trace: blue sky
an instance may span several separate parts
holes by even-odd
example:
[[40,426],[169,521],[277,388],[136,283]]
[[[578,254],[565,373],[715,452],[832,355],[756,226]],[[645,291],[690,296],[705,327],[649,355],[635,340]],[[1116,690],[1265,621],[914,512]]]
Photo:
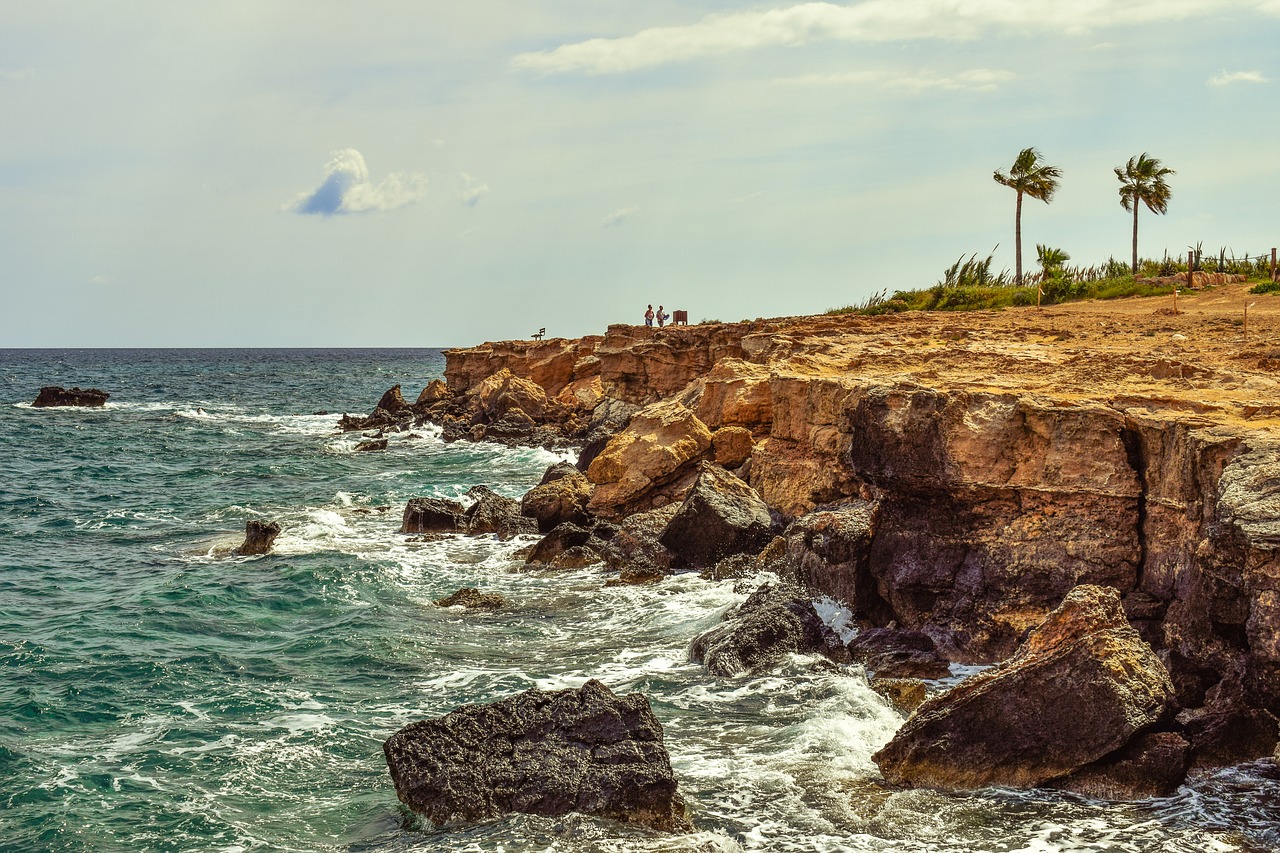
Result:
[[996,266],[1013,267],[1013,194],[990,179],[1030,145],[1065,172],[1052,205],[1028,202],[1024,211],[1024,264],[1038,241],[1060,247],[1085,264],[1128,255],[1130,219],[1120,207],[1113,167],[1145,150],[1175,170],[1168,215],[1140,217],[1142,253],[1183,252],[1190,243],[1255,255],[1279,243],[1280,1],[1046,2],[1042,0],[864,0],[850,3],[474,0],[465,4],[409,2],[43,2],[0,4],[0,346],[432,346],[525,336],[540,326],[559,336],[597,333],[613,322],[638,322],[647,302],[724,320],[821,312],[886,289],[930,286],[959,255],[996,249]]

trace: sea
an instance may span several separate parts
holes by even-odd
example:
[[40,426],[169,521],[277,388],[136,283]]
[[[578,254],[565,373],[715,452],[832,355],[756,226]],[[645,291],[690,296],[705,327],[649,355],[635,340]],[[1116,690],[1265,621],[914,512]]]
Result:
[[[797,655],[758,675],[716,679],[688,660],[688,643],[749,593],[753,584],[680,574],[653,585],[609,587],[606,569],[526,572],[514,552],[534,540],[457,536],[424,543],[398,533],[404,503],[415,496],[460,497],[478,483],[515,498],[536,484],[547,467],[574,454],[442,440],[432,427],[392,436],[384,452],[353,452],[361,436],[336,430],[340,412],[367,413],[386,389],[400,383],[409,399],[444,370],[438,349],[0,350],[0,851],[377,851],[1018,851],[1272,851],[1280,849],[1280,770],[1272,760],[1195,776],[1170,798],[1118,805],[1053,793],[993,789],[958,795],[885,787],[871,759],[903,719],[869,688],[862,669]],[[642,691],[653,704],[697,832],[672,837],[592,818],[507,817],[471,825],[435,827],[400,805],[384,762],[382,742],[410,722],[525,691],[574,687],[594,677],[618,692]],[[37,409],[29,406],[41,385],[97,387],[112,395],[103,409]],[[463,586],[502,594],[510,607],[488,614],[439,607],[433,602]],[[250,557],[234,554],[250,519],[280,522],[283,530],[271,554]],[[820,603],[830,624],[848,633],[848,612],[828,600]]]

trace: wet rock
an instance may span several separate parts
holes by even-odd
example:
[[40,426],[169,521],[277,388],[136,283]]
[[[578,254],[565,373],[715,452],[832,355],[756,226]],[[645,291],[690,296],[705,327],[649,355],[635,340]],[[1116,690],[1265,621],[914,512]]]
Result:
[[496,534],[499,539],[506,540],[518,535],[538,532],[534,520],[520,516],[520,504],[513,499],[501,496],[484,486],[475,486],[468,491],[467,496],[474,499],[474,503],[465,510],[464,517],[466,531],[474,535],[487,534]]
[[1276,717],[1264,709],[1253,706],[1245,695],[1242,673],[1238,669],[1229,672],[1216,686],[1207,692],[1205,706],[1180,712],[1177,718],[1191,744],[1192,767],[1211,768],[1233,765],[1272,756],[1277,749],[1278,729]]
[[1127,801],[1171,796],[1184,780],[1188,767],[1190,745],[1180,734],[1173,732],[1152,732],[1138,735],[1128,744],[1100,761],[1088,765],[1064,778],[1050,782],[1046,786],[1098,799]]
[[949,662],[939,654],[936,644],[932,638],[920,631],[880,628],[871,628],[862,631],[850,641],[847,647],[852,660],[861,663],[876,675],[891,678],[939,679],[950,675]]
[[[535,568],[540,566],[561,568],[580,567],[563,565],[561,558],[570,552],[574,553],[567,558],[570,563],[581,560],[581,552],[592,540],[592,531],[568,522],[558,526],[541,539],[534,547],[527,560],[527,565]],[[597,562],[600,558],[594,551],[590,551],[593,558],[590,562]]]
[[402,396],[401,387],[398,383],[386,391],[380,399],[375,409],[382,409],[394,417],[402,416],[411,413],[412,408]]
[[610,567],[622,571],[631,570],[641,574],[670,574],[672,554],[659,540],[660,535],[679,508],[675,504],[628,516],[618,526],[616,532],[601,552]]
[[785,553],[778,572],[807,589],[819,590],[848,606],[856,616],[881,625],[891,620],[892,614],[880,595],[870,569],[870,559],[879,506],[876,502],[855,500],[821,508],[798,518],[787,527],[785,533]]
[[488,610],[500,609],[506,606],[507,602],[500,594],[492,593],[482,593],[478,588],[462,588],[448,596],[435,601],[436,605],[443,607],[461,606],[467,609]]
[[594,406],[584,439],[584,444],[576,464],[579,471],[585,473],[594,459],[608,444],[612,437],[627,427],[633,415],[640,410],[639,406],[615,398],[605,397]]
[[438,719],[410,724],[385,741],[384,752],[399,800],[437,825],[482,821],[511,812],[557,817],[575,812],[676,833],[692,830],[664,745],[662,728],[643,694],[633,693],[619,697],[595,679],[580,688],[546,692],[534,689],[488,705],[467,705]]
[[735,476],[712,464],[703,463],[691,491],[660,536],[660,542],[672,552],[679,564],[695,567],[709,566],[732,554],[758,552],[773,539],[772,521],[768,508],[756,492]]
[[927,691],[924,682],[917,678],[893,678],[877,675],[869,679],[869,685],[874,691],[887,699],[897,710],[905,715],[909,715],[923,703],[927,697]]
[[539,485],[525,494],[520,503],[520,514],[535,520],[539,531],[545,533],[566,522],[585,526],[591,520],[587,509],[591,494],[591,483],[578,470],[566,462],[549,470]]
[[276,522],[265,523],[257,520],[247,520],[245,530],[245,541],[236,549],[235,553],[241,555],[260,555],[268,553],[272,547],[275,540],[281,531],[280,525]]
[[968,679],[945,694],[927,700],[873,759],[892,784],[969,790],[988,786],[1033,787],[1074,772],[1124,747],[1136,733],[1163,720],[1172,708],[1173,688],[1160,661],[1126,621],[1117,591],[1108,588],[1081,586],[1072,590],[1008,661]]
[[754,446],[754,442],[751,431],[741,426],[725,426],[715,431],[711,437],[715,463],[727,469],[739,468],[750,457]]
[[784,584],[769,581],[763,584],[741,605],[726,615],[724,621],[693,640],[690,652],[691,660],[703,663],[709,672],[718,676],[732,676],[762,668],[791,653],[817,653],[839,662],[847,662],[848,655],[838,636],[821,619],[809,598],[799,591]]
[[456,501],[440,498],[424,497],[411,499],[407,502],[402,518],[401,533],[426,533],[463,532],[468,529],[462,505]]
[[606,446],[591,462],[586,472],[588,478],[595,486],[590,503],[591,513],[606,518],[614,518],[628,514],[633,510],[647,508],[643,501],[655,489],[674,480],[684,471],[693,467],[710,449],[712,433],[686,408],[677,402],[652,403],[634,415],[626,428],[611,438]]
[[36,398],[32,404],[33,407],[103,407],[111,395],[96,388],[82,389],[76,387],[68,389],[58,386],[45,386],[40,389]]
[[363,452],[382,451],[387,449],[388,445],[388,440],[384,438],[380,439],[369,440],[360,442],[355,448],[355,452]]

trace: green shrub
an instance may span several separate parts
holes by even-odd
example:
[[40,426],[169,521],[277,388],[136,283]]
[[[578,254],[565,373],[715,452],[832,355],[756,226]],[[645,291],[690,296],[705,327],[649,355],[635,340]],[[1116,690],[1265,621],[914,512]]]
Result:
[[1263,294],[1280,292],[1280,281],[1265,281],[1257,284],[1250,288],[1249,293],[1254,294]]

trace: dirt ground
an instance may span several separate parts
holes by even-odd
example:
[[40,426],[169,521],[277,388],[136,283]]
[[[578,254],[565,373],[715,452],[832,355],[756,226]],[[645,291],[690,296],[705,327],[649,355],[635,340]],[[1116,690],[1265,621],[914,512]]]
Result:
[[1121,409],[1137,408],[1187,419],[1280,433],[1280,294],[1250,295],[1245,284],[1179,293],[1175,316],[1173,296],[1093,301],[1045,307],[973,312],[915,312],[877,317],[821,316],[779,320],[775,332],[797,340],[786,367],[798,373],[848,373],[916,382],[929,387],[1033,393],[1067,405],[1094,400]]

